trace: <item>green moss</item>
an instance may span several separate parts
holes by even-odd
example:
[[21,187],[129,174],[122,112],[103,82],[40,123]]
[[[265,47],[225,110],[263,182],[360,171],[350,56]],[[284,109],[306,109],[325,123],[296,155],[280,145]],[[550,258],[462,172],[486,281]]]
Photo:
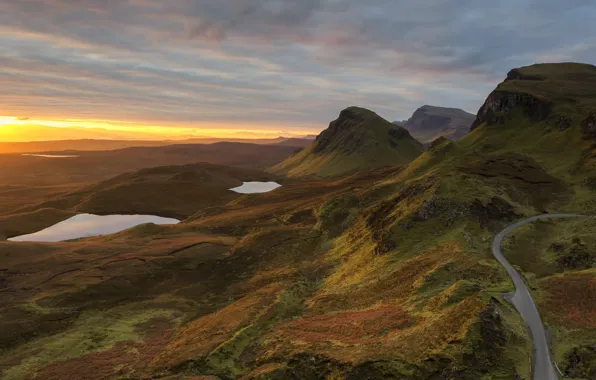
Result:
[[[148,309],[137,311],[137,305],[131,304],[124,306],[100,312],[84,312],[69,329],[55,335],[34,340],[18,348],[15,354],[27,357],[21,363],[6,370],[3,374],[3,379],[10,380],[18,380],[30,377],[37,370],[50,363],[78,357],[83,355],[108,349],[120,342],[141,339],[135,330],[135,326],[156,317],[165,317],[176,321],[172,310],[162,309]],[[44,308],[30,304],[28,307],[43,313],[49,312]]]

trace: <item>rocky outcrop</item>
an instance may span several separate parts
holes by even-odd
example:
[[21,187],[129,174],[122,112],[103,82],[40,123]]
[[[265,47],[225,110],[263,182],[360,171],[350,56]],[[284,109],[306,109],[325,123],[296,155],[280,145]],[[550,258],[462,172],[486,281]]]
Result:
[[447,227],[452,226],[458,218],[468,215],[475,219],[480,224],[482,228],[489,228],[495,223],[499,223],[512,220],[517,217],[512,206],[507,202],[501,198],[493,197],[488,203],[484,204],[478,199],[469,204],[458,202],[448,197],[434,197],[423,202],[417,213],[418,220],[443,219],[443,224]]
[[405,129],[401,127],[395,127],[397,128],[393,128],[388,131],[389,136],[390,136],[396,139],[401,139],[410,135],[408,131]]
[[487,204],[483,204],[481,201],[477,200],[473,202],[470,208],[470,212],[480,224],[482,228],[490,228],[493,223],[511,222],[519,217],[515,212],[513,206],[503,199],[498,197],[493,197]]
[[492,92],[478,112],[476,119],[472,125],[471,129],[472,131],[485,122],[487,125],[504,124],[507,116],[517,107],[522,107],[525,115],[531,120],[535,122],[542,121],[548,118],[552,109],[552,103],[538,98],[529,94],[501,91],[497,90]]
[[466,206],[449,198],[443,197],[437,197],[425,201],[420,208],[417,215],[420,220],[427,220],[436,218],[440,216],[444,219],[444,225],[448,227],[452,225],[458,217],[463,215],[469,210]]
[[538,75],[534,75],[524,74],[518,69],[511,69],[507,75],[506,81],[509,80],[525,80],[538,81],[543,80],[546,78],[545,77]]
[[586,139],[595,140],[596,140],[596,112],[591,112],[581,123],[581,129],[583,134]]

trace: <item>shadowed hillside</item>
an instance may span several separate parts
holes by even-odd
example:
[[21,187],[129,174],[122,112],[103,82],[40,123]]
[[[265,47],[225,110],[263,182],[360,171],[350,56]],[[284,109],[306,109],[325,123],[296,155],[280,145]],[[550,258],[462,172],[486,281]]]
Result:
[[368,170],[381,167],[408,163],[421,154],[423,148],[421,144],[410,136],[404,128],[393,125],[373,112],[362,108],[351,107],[342,111],[337,119],[330,123],[329,127],[319,135],[312,145],[295,154],[269,171],[291,177],[330,177],[357,171]]
[[127,173],[106,181],[79,189],[57,197],[45,202],[17,210],[12,214],[0,218],[0,235],[11,237],[40,230],[77,213],[108,214],[150,214],[181,219],[191,216],[200,209],[222,205],[242,195],[229,190],[249,181],[269,181],[275,179],[272,175],[255,170],[201,163],[178,166],[167,166],[144,169],[137,172]]
[[252,169],[264,169],[282,161],[300,148],[294,145],[263,145],[239,143],[216,143],[214,144],[183,144],[158,147],[139,147],[108,151],[68,152],[65,153],[79,156],[68,158],[50,158],[0,154],[0,215],[6,215],[28,206],[32,206],[79,189],[84,186],[125,173],[145,168],[169,165],[181,165],[202,162]]
[[[176,226],[143,225],[112,235],[51,244],[0,242],[0,369],[6,379],[122,379],[168,378],[173,379],[403,379],[426,380],[530,379],[531,340],[520,316],[501,295],[514,290],[508,276],[489,251],[493,234],[514,220],[548,211],[596,213],[594,119],[595,66],[554,63],[517,69],[490,95],[480,111],[472,132],[456,142],[440,137],[424,153],[409,135],[380,121],[377,128],[359,128],[379,118],[368,111],[349,108],[308,148],[275,168],[292,176],[316,176],[315,167],[325,170],[318,179],[284,181],[282,187],[272,192],[227,199],[219,192],[213,192],[213,207],[196,206],[188,220]],[[593,250],[596,227],[591,219],[529,225],[506,241],[504,251],[525,276],[552,336],[553,358],[567,375],[589,380],[594,372]],[[122,179],[128,187],[139,176],[148,181],[161,178],[162,169],[157,168],[96,185],[89,195],[106,193],[116,196]],[[365,153],[394,151],[390,142],[411,147],[413,158],[379,158],[378,169]],[[167,175],[177,176],[186,169],[170,168]],[[237,175],[224,171],[223,182]],[[401,137],[386,137],[395,129]],[[196,178],[186,173],[177,179]]]

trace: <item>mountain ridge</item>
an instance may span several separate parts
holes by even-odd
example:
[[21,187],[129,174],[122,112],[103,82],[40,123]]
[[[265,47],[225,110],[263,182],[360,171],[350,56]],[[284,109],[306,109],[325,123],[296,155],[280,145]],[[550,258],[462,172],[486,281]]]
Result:
[[[240,196],[197,211],[178,226],[141,226],[113,235],[53,244],[0,242],[0,349],[0,362],[11,363],[10,374],[51,379],[84,378],[91,365],[98,377],[113,374],[138,379],[156,377],[187,380],[200,376],[226,379],[400,379],[425,380],[532,379],[532,340],[521,317],[503,295],[514,290],[510,278],[490,253],[492,237],[509,223],[543,213],[596,213],[596,148],[594,130],[596,68],[551,64],[520,71],[494,89],[507,94],[502,101],[488,101],[474,130],[456,142],[441,137],[409,163],[370,170],[360,159],[351,169],[329,177],[285,180],[281,187],[270,193]],[[552,331],[552,359],[568,378],[590,379],[595,370],[596,313],[595,284],[596,219],[542,222],[515,231],[503,243],[503,256],[522,273],[546,327]],[[389,143],[386,122],[368,124],[373,113],[344,117],[307,150],[310,156],[316,143],[324,156],[334,153],[343,160],[359,158],[359,149],[379,154],[378,144],[365,145],[367,135],[344,133],[353,129],[379,132],[372,141]],[[195,179],[184,167],[170,167],[166,178]],[[122,179],[136,181],[138,174],[104,183],[99,190],[116,189]],[[536,100],[550,104],[549,114],[534,112]],[[81,342],[76,354],[60,348],[72,341]],[[141,177],[161,176],[161,169],[149,169]],[[565,129],[557,125],[560,116],[572,120]],[[325,162],[308,162],[310,168],[324,168]]]
[[455,140],[459,139],[467,134],[476,116],[458,108],[443,107],[428,105],[424,105],[418,108],[408,120],[392,122],[395,124],[403,126],[411,133],[413,137],[426,144],[431,142],[438,137],[444,137]]
[[386,166],[398,165],[408,163],[422,153],[424,149],[421,143],[415,140],[405,128],[393,125],[372,111],[359,107],[352,106],[341,111],[337,119],[331,122],[328,128],[321,132],[310,146],[306,148],[270,169],[274,173],[295,177],[325,177],[334,176],[356,171],[368,170]]

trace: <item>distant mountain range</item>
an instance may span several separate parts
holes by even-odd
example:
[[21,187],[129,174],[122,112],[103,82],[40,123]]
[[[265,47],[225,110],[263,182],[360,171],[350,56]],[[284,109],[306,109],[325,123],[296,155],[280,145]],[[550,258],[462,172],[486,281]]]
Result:
[[45,141],[19,142],[0,142],[0,154],[15,153],[29,153],[56,152],[68,150],[73,151],[103,151],[120,149],[134,147],[155,147],[173,145],[196,144],[212,144],[222,142],[245,143],[265,145],[281,145],[299,148],[305,147],[311,144],[313,140],[312,138],[293,138],[279,137],[270,139],[249,139],[227,138],[197,138],[182,140],[164,140],[160,141],[148,140],[115,140],[93,139],[84,139]]
[[423,143],[429,143],[441,136],[445,137],[451,140],[456,140],[464,136],[469,132],[470,128],[476,117],[476,116],[460,109],[424,105],[415,111],[413,115],[408,120],[400,121],[394,121],[393,124],[402,126],[408,129],[412,136]]

